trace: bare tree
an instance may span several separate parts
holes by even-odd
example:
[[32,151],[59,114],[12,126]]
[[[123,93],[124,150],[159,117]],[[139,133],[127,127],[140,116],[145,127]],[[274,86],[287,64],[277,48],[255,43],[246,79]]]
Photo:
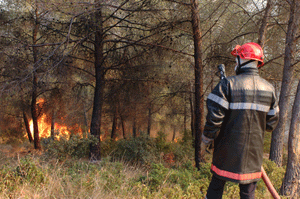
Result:
[[265,36],[268,24],[268,19],[269,21],[270,14],[272,10],[273,2],[273,0],[268,0],[267,3],[267,5],[265,9],[264,15],[262,19],[261,25],[259,31],[259,33],[258,44],[262,46],[263,48],[264,46],[265,40]]
[[300,193],[298,191],[300,188],[300,133],[300,79],[299,81],[296,96],[294,102],[292,113],[292,119],[290,127],[288,143],[288,161],[285,175],[283,183],[282,182],[281,193],[282,195],[289,196],[292,198],[298,198],[300,197]]
[[94,39],[94,59],[95,75],[96,81],[94,97],[93,111],[90,130],[92,136],[93,136],[99,141],[95,144],[91,144],[90,149],[90,157],[92,161],[96,160],[100,160],[101,156],[100,151],[100,137],[101,117],[103,101],[104,77],[104,72],[103,43],[104,38],[103,36],[102,11],[101,1],[97,1],[95,8],[96,10],[94,17],[94,30],[95,34]]
[[203,132],[204,128],[204,107],[203,84],[203,74],[202,55],[202,51],[201,47],[202,45],[201,32],[200,23],[199,8],[198,1],[194,0],[191,0],[192,25],[194,42],[194,60],[195,64],[194,68],[195,72],[195,100],[194,104],[195,118],[194,122],[195,128],[194,127],[195,133],[195,158],[196,166],[199,170],[200,166],[200,148],[201,136]]
[[38,50],[36,46],[38,39],[38,34],[40,22],[40,14],[38,11],[38,6],[37,1],[35,1],[34,8],[34,16],[33,14],[34,21],[34,25],[32,37],[33,48],[32,52],[33,58],[33,65],[34,65],[33,69],[32,88],[32,92],[31,97],[32,95],[31,104],[31,111],[33,123],[34,144],[34,148],[37,149],[41,149],[40,138],[39,139],[38,119],[38,107],[37,103],[38,91],[37,92],[38,84],[37,74],[38,64]]
[[288,112],[288,108],[290,101],[290,97],[289,95],[292,88],[292,84],[294,79],[294,59],[295,61],[294,54],[296,51],[296,37],[299,29],[300,13],[300,3],[298,0],[289,1],[290,7],[290,13],[287,32],[286,37],[286,41],[284,63],[284,67],[282,80],[282,84],[280,93],[279,106],[280,109],[278,126],[276,128],[273,132],[272,137],[270,155],[270,160],[274,161],[278,166],[282,166],[283,154],[283,141],[285,130],[287,124]]
[[25,127],[30,144],[32,141],[33,143],[33,138],[31,132],[29,123],[28,118],[26,114],[25,110],[23,110],[23,118],[25,126]]

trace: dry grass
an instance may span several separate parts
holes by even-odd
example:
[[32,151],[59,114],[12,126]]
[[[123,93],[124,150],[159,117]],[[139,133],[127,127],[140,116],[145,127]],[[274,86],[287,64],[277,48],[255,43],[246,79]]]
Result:
[[[190,170],[174,169],[162,167],[163,170],[157,169],[158,174],[152,174],[152,180],[155,176],[158,180],[162,176],[162,180],[154,191],[150,191],[152,184],[141,183],[140,177],[143,177],[145,181],[149,182],[151,173],[140,167],[127,164],[123,162],[111,162],[108,158],[98,162],[92,163],[85,159],[67,159],[62,162],[55,159],[49,159],[41,152],[37,152],[33,150],[29,150],[30,146],[23,146],[13,147],[9,145],[0,145],[0,168],[4,169],[0,172],[0,178],[2,185],[0,183],[0,199],[82,199],[133,199],[176,198],[180,199],[199,198],[194,196],[205,194],[207,186],[209,182],[209,178],[202,178],[203,174],[197,173]],[[238,189],[238,185],[234,184],[229,184],[226,188],[224,195],[225,199],[239,198]],[[271,198],[270,194],[265,190],[264,185],[260,182],[257,198],[262,198],[266,199]],[[282,178],[282,173],[275,169],[271,176],[273,180]],[[183,189],[179,183],[186,183],[187,188]],[[204,174],[209,172],[209,167],[203,170]],[[275,168],[271,165],[267,165],[270,171]],[[184,181],[187,176],[191,180]],[[181,179],[175,183],[174,179]],[[203,191],[200,190],[202,186]]]
[[[17,179],[16,182],[17,186],[12,191],[10,186],[1,191],[0,196],[1,199],[9,198],[14,199],[68,199],[72,198],[85,199],[96,199],[103,198],[107,199],[126,198],[140,198],[136,196],[139,188],[133,187],[128,187],[129,180],[135,178],[143,173],[143,170],[123,163],[120,171],[120,175],[116,175],[113,172],[115,164],[108,162],[103,165],[103,162],[91,163],[86,160],[77,160],[76,164],[71,160],[67,160],[64,162],[59,162],[56,160],[44,160],[41,152],[30,151],[25,147],[13,147],[9,145],[0,145],[0,166],[7,166],[13,171],[21,164],[20,160],[25,157],[30,157],[30,160],[33,161],[36,166],[41,169],[42,173],[45,178],[44,182],[39,184],[28,181],[21,182]],[[109,180],[111,186],[119,186],[118,189],[113,190],[107,185]],[[122,177],[122,179],[115,179],[117,185],[113,185],[115,176],[118,176]],[[76,167],[77,163],[83,167],[82,171]],[[88,170],[84,170],[85,167]]]

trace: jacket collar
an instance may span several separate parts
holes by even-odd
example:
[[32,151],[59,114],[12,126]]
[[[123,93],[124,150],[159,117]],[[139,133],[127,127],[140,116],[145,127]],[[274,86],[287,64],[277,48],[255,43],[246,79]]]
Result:
[[252,75],[259,75],[259,73],[258,68],[241,68],[237,74],[237,75],[241,74]]

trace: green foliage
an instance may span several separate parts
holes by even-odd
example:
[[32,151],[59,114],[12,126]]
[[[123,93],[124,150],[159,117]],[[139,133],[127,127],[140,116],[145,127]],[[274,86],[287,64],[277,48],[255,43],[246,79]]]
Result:
[[146,193],[144,187],[144,194],[149,196],[154,195],[158,192],[165,197],[170,198],[202,198],[205,196],[209,183],[209,179],[211,175],[209,171],[209,164],[203,164],[199,171],[193,166],[191,162],[186,163],[176,169],[169,169],[165,167],[161,164],[152,164],[149,174],[146,176],[141,176],[138,181],[146,185],[147,189]]
[[150,172],[149,175],[148,185],[151,191],[152,190],[156,190],[161,186],[163,185],[165,180],[167,180],[166,176],[167,177],[170,171],[161,164],[152,164],[151,167],[152,167]]
[[264,139],[264,153],[269,153],[270,151],[271,142],[271,138],[272,132],[267,132],[269,131],[265,132]]
[[223,198],[226,199],[238,199],[239,197],[239,185],[237,183],[227,182],[225,185],[223,194]]
[[172,146],[172,150],[174,154],[176,162],[180,163],[184,163],[193,159],[194,157],[194,149],[193,145],[192,140],[190,140],[185,142],[173,143]]
[[127,162],[130,162],[145,165],[150,165],[150,163],[158,157],[158,152],[156,148],[156,144],[155,139],[148,136],[149,135],[142,134],[141,136],[134,138],[132,137],[128,139],[124,139],[117,142],[116,149],[114,153],[114,158],[119,159],[121,159]]
[[0,171],[0,181],[4,183],[0,183],[0,192],[7,189],[11,191],[15,190],[18,186],[19,184],[28,183],[29,183],[35,186],[42,184],[46,182],[46,179],[44,171],[36,161],[34,158],[29,157],[25,157],[25,158],[20,159],[17,166],[15,167],[10,167],[7,165],[3,165]]
[[170,152],[170,143],[166,142],[167,133],[166,135],[164,132],[160,131],[157,134],[156,139],[155,137],[156,149],[159,152],[163,152],[167,153]]
[[85,189],[93,189],[98,186],[103,187],[104,191],[119,190],[121,186],[125,179],[124,172],[124,165],[119,162],[110,162],[107,158],[103,158],[102,161],[96,164],[80,161],[66,161],[64,165],[65,167],[62,173],[59,174],[61,177],[76,184],[76,186],[82,185]]
[[57,139],[52,139],[51,137],[42,139],[41,142],[45,150],[46,155],[53,158],[53,157],[59,159],[59,160],[63,160],[69,157],[76,158],[83,158],[88,156],[89,152],[89,148],[90,144],[98,142],[97,141],[97,139],[92,136],[90,136],[87,138],[81,138],[77,135],[73,135],[68,140],[67,137],[61,136],[59,140]]
[[183,163],[189,162],[189,161],[193,160],[194,156],[194,146],[193,148],[194,143],[193,143],[194,141],[192,136],[191,131],[186,131],[181,134],[183,135],[182,139],[181,139],[176,142],[171,144],[170,149],[174,155],[176,163],[180,164]]
[[[111,155],[116,159],[139,164],[145,166],[149,166],[153,163],[161,163],[168,164],[173,167],[176,160],[178,164],[191,160],[193,157],[193,152],[192,141],[173,143],[166,141],[166,134],[159,132],[157,138],[152,138],[145,134],[143,134],[139,137],[134,138],[132,137],[114,142],[109,142],[106,147],[114,150]],[[107,154],[109,152],[104,152]]]
[[278,167],[273,161],[266,159],[265,159],[263,163],[263,166],[274,187],[277,191],[278,193],[280,190],[280,188],[282,184],[283,179],[285,174],[286,167]]
[[118,142],[112,139],[108,138],[108,139],[103,140],[105,141],[101,141],[101,153],[102,157],[106,157],[111,155],[111,153],[112,153],[116,150],[117,144]]
[[183,134],[182,143],[189,143],[194,140],[193,139],[192,132],[190,130],[187,130],[182,133]]
[[21,178],[21,182],[26,181],[35,184],[39,184],[44,182],[45,180],[44,172],[43,171],[41,167],[35,163],[33,159],[29,157],[26,157],[21,159],[19,164],[16,168],[14,173],[16,174],[14,175]]
[[[142,194],[147,198],[156,198],[153,196],[157,196],[169,198],[204,198],[210,182],[212,175],[210,171],[210,163],[201,164],[201,166],[199,170],[196,169],[190,161],[189,161],[176,168],[170,169],[165,167],[161,164],[152,164],[151,168],[148,175],[144,175],[136,180],[145,186],[141,186],[143,191]],[[278,168],[272,161],[266,160],[264,163],[264,167],[274,186],[278,192],[281,185],[284,174],[284,168]],[[227,182],[224,189],[224,193],[223,198],[228,199],[239,198],[239,187],[237,183]],[[269,193],[263,181],[259,180],[256,192],[256,198],[269,198]]]
[[[4,198],[8,195],[12,194],[19,195],[22,190],[27,189],[35,190],[33,194],[42,194],[51,191],[51,197],[56,198],[64,198],[65,196],[79,198],[85,198],[87,194],[93,198],[110,198],[112,193],[114,198],[145,198],[149,199],[160,198],[177,198],[179,199],[204,198],[212,176],[210,169],[210,163],[201,163],[199,170],[195,168],[193,161],[187,161],[170,168],[161,163],[152,163],[148,169],[142,169],[136,166],[129,165],[119,161],[112,162],[109,156],[96,163],[91,163],[83,159],[74,161],[74,159],[67,158],[62,162],[58,162],[56,158],[43,161],[43,156],[37,157],[27,156],[14,161],[7,161],[0,167],[0,198]],[[277,167],[272,161],[264,160],[264,167],[276,189],[279,190],[281,185],[285,169]],[[228,199],[239,198],[239,188],[237,183],[227,182],[225,186],[223,198]],[[268,191],[262,180],[259,180],[256,192],[256,198],[270,198]],[[33,198],[30,192],[27,192],[25,198]],[[102,197],[91,195],[100,192]],[[1,193],[6,193],[4,197]],[[155,139],[151,140],[155,143]]]
[[18,186],[17,181],[18,183],[18,179],[15,176],[13,170],[7,165],[3,165],[0,171],[0,178],[2,183],[0,185],[0,192],[5,191],[3,190],[8,189],[10,191],[14,190]]
[[105,170],[101,170],[99,178],[104,179],[104,180],[102,184],[104,185],[106,191],[115,190],[119,190],[125,178],[125,176],[123,172],[124,168],[123,164],[119,162],[107,162],[103,165],[101,165],[107,169]]
[[[279,191],[282,183],[285,171],[285,168],[281,167],[277,167],[275,163],[274,162],[270,160],[264,159],[263,164],[263,166],[274,187],[277,191],[279,193],[280,193]],[[257,198],[266,198],[266,196],[271,197],[269,192],[265,184],[262,179],[261,179],[257,184],[256,194]]]
[[[151,163],[156,162],[156,163],[161,162],[164,155],[169,154],[172,156],[170,162],[178,161],[179,163],[190,160],[193,156],[192,140],[180,141],[177,143],[171,143],[166,141],[166,134],[160,132],[156,138],[152,138],[145,134],[141,134],[141,136],[135,138],[131,137],[128,139],[124,139],[117,141],[111,139],[107,139],[101,142],[101,153],[102,157],[106,157],[111,156],[116,159],[139,164],[146,166],[150,166]],[[51,158],[56,158],[62,161],[70,157],[73,158],[84,158],[88,156],[89,152],[89,147],[91,143],[96,143],[97,140],[92,136],[85,138],[81,138],[75,134],[69,138],[60,135],[60,139],[44,138],[40,140],[47,156]]]
[[[166,135],[161,132],[155,139],[143,134],[139,137],[120,140],[116,141],[108,139],[101,142],[101,148],[102,160],[94,164],[80,160],[73,161],[77,158],[87,157],[89,150],[89,145],[94,142],[93,137],[84,139],[74,136],[69,139],[62,137],[58,140],[54,140],[49,138],[42,140],[47,160],[64,160],[60,168],[64,169],[57,169],[58,165],[54,164],[49,165],[45,168],[40,166],[40,162],[31,157],[21,158],[16,166],[10,167],[6,164],[2,166],[0,173],[0,179],[3,183],[0,186],[0,190],[7,193],[16,192],[21,185],[26,184],[34,186],[45,185],[49,181],[48,176],[51,171],[57,171],[56,174],[60,181],[60,186],[65,188],[71,185],[74,190],[67,194],[74,195],[76,191],[84,189],[86,193],[91,193],[100,188],[102,193],[114,193],[115,197],[129,198],[133,198],[137,196],[143,198],[184,198],[188,199],[193,198],[204,198],[210,182],[212,175],[210,171],[210,161],[207,163],[202,163],[200,169],[196,169],[193,163],[194,154],[193,139],[187,136],[175,143],[166,141]],[[277,167],[274,162],[265,159],[263,165],[269,177],[275,188],[279,191],[284,175],[285,169]],[[239,198],[239,188],[237,183],[227,182],[225,186],[223,198],[228,199]],[[256,198],[268,198],[270,195],[263,181],[259,180],[256,192]],[[135,169],[136,174],[128,176],[128,167],[123,161],[133,163],[129,166]],[[172,162],[166,162],[165,156],[170,154]],[[136,165],[141,165],[145,170],[141,171]],[[56,197],[60,197],[59,193]]]

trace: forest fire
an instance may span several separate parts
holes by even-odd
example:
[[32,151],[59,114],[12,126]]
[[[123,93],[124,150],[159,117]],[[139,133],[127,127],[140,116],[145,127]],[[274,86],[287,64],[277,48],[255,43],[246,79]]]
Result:
[[[46,115],[44,114],[39,118],[38,122],[38,126],[40,137],[50,137],[51,133],[51,124],[50,126],[47,122],[46,124]],[[33,134],[34,130],[33,125],[33,121],[32,119],[29,123],[30,127],[30,131],[32,135],[33,136],[34,136]]]
[[[46,114],[42,114],[38,120],[38,125],[39,133],[40,137],[45,138],[50,137],[51,135],[51,123],[48,122]],[[55,136],[58,140],[61,136],[65,136],[67,139],[71,134],[71,133],[68,129],[73,128],[71,127],[70,127],[56,123],[55,122],[54,127]],[[32,119],[29,123],[32,136],[34,137],[33,132],[33,123]],[[79,127],[79,131],[81,134],[81,130]],[[58,132],[60,133],[57,133]]]
[[[82,135],[82,129],[78,126],[80,125],[76,124],[73,126],[67,126],[67,125],[56,122],[54,124],[54,135],[56,139],[60,139],[62,136],[69,140],[70,135],[72,134],[71,131],[74,133],[81,135]],[[42,138],[46,138],[51,136],[51,117],[50,117],[44,113],[39,116],[38,121],[39,136]],[[29,122],[30,131],[32,136],[33,138],[34,136],[34,130],[33,125],[33,121],[32,118]],[[37,103],[41,108],[45,102],[45,100],[43,99],[39,99]]]

